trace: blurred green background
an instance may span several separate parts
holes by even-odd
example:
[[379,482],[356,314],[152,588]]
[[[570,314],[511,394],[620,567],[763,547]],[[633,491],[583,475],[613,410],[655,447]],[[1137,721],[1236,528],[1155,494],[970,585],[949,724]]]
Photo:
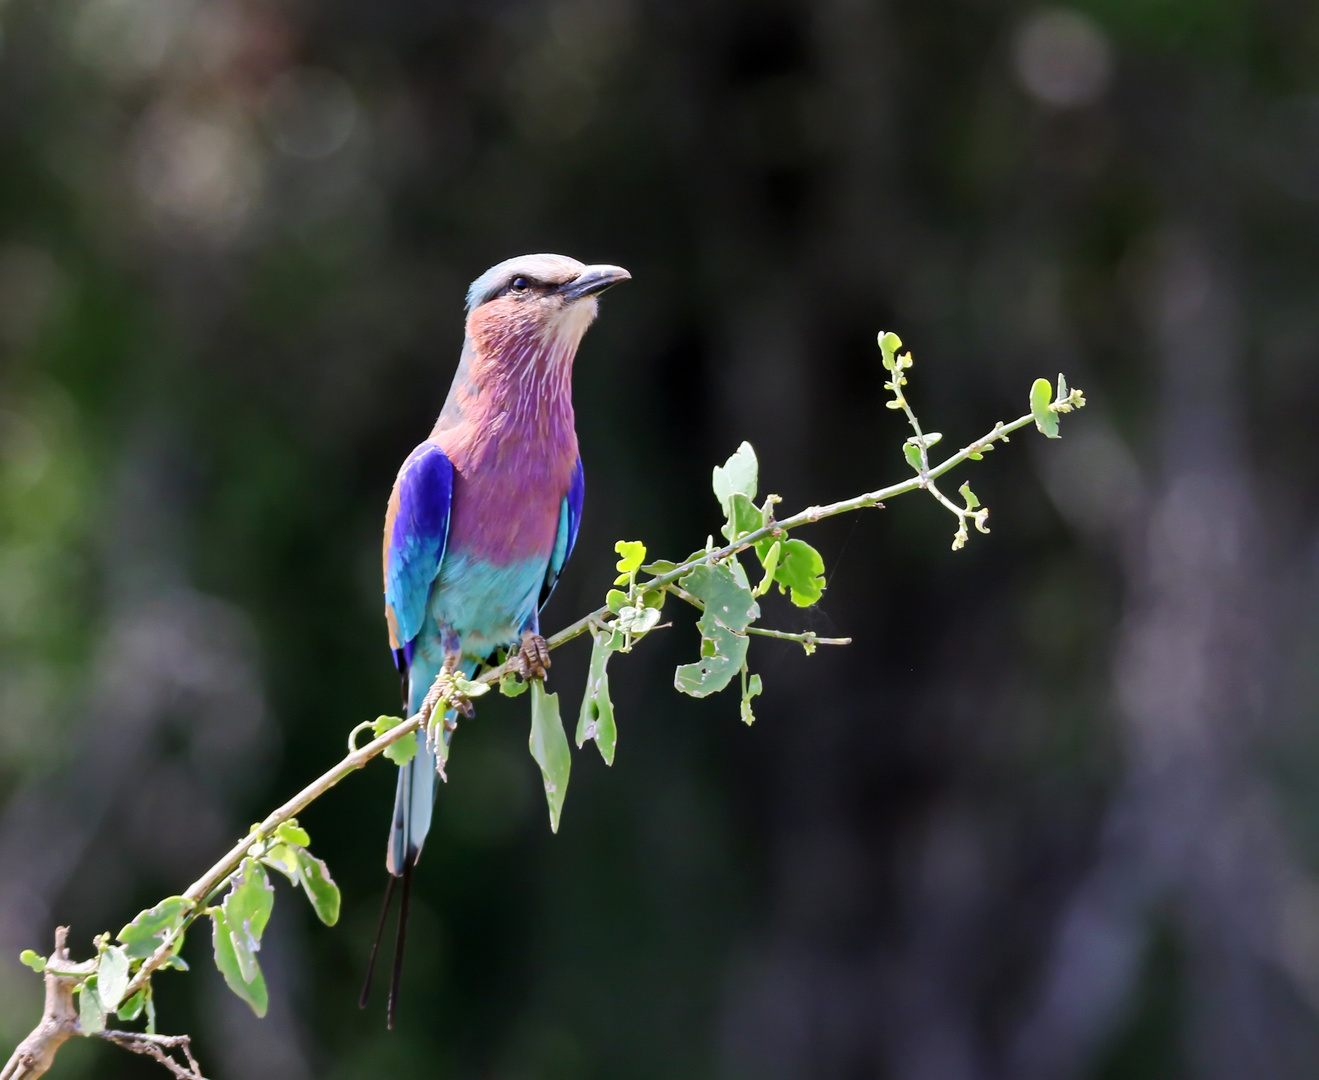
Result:
[[[695,702],[671,691],[673,665],[693,658],[698,635],[684,620],[614,665],[618,763],[578,753],[560,835],[550,836],[522,700],[491,702],[461,731],[419,876],[399,1030],[355,1005],[381,892],[393,768],[373,763],[302,818],[345,892],[341,926],[327,931],[284,889],[263,953],[273,1007],[258,1023],[210,970],[204,932],[185,951],[194,973],[159,978],[161,1029],[192,1032],[208,1076],[227,1078],[891,1078],[897,1080],[1264,1078],[1319,1075],[1319,862],[1316,474],[1319,468],[1319,7],[1296,0],[1085,0],[1065,8],[960,0],[485,0],[259,3],[254,0],[0,0],[0,1035],[15,1042],[39,1015],[39,983],[16,959],[68,922],[78,945],[194,879],[244,828],[339,757],[349,727],[397,707],[379,595],[379,528],[394,471],[437,414],[459,353],[464,285],[496,260],[540,249],[627,266],[635,281],[609,293],[578,358],[574,392],[589,489],[581,541],[544,620],[552,629],[600,603],[620,536],[680,557],[719,526],[709,471],[747,437],[760,452],[762,484],[795,509],[902,479],[902,423],[884,408],[875,332],[896,329],[917,357],[911,394],[924,421],[956,446],[1024,410],[1030,380],[1064,371],[1092,402],[1055,444],[1026,433],[967,471],[994,527],[954,555],[948,514],[919,497],[815,527],[831,587],[815,610],[771,600],[769,624],[853,636],[855,645],[805,658],[796,646],[757,639],[750,655],[767,688],[748,731],[732,697]],[[54,1077],[164,1076],[118,1048],[73,1042],[60,1054]],[[588,651],[580,642],[557,653],[551,683],[574,716]]]

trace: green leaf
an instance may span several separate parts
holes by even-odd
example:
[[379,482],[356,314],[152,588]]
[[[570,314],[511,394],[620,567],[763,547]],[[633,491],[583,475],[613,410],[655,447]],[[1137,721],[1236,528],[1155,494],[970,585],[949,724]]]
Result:
[[959,489],[959,493],[964,499],[966,508],[973,510],[980,506],[980,502],[969,486],[969,482],[964,482]]
[[606,602],[608,609],[616,614],[628,603],[628,597],[626,593],[616,589],[610,589],[606,596]]
[[[371,725],[374,738],[379,738],[403,722],[403,718],[393,716],[381,715]],[[397,760],[397,755],[403,752],[395,749],[397,742],[385,750],[384,755],[397,764],[406,764],[406,760],[410,760],[410,755],[401,762]],[[410,741],[405,739],[399,742],[406,742]]]
[[726,626],[708,608],[697,623],[702,635],[701,659],[694,663],[678,666],[675,675],[675,688],[691,696],[701,698],[724,689],[744,663],[748,644],[747,636],[733,631]]
[[621,557],[616,566],[617,571],[625,575],[631,575],[640,567],[645,558],[646,552],[646,547],[644,543],[639,541],[618,541],[615,545],[615,550]]
[[293,884],[297,884],[299,880],[299,870],[297,856],[294,848],[286,844],[277,844],[268,850],[261,858],[263,864],[280,872]]
[[641,598],[643,605],[661,612],[665,604],[668,594],[665,589],[660,589],[644,593]]
[[157,1034],[156,1017],[156,1013],[153,995],[148,991],[145,1000],[145,1005],[147,1020],[145,1030],[147,1034]]
[[1039,431],[1049,438],[1059,438],[1059,423],[1057,415],[1049,407],[1052,401],[1053,390],[1048,380],[1038,379],[1033,383],[1030,393],[1030,408]]
[[558,695],[546,693],[540,679],[532,683],[532,721],[529,746],[533,758],[540,767],[544,782],[552,831],[556,833],[568,783],[571,763],[570,749],[560,716]]
[[135,1020],[142,1012],[147,996],[147,991],[145,986],[125,1002],[121,1003],[117,1010],[118,1018],[125,1021]]
[[235,947],[235,935],[223,912],[217,909],[212,912],[213,930],[213,943],[216,966],[233,992],[250,1006],[257,1017],[264,1017],[268,1007],[268,994],[263,977],[251,956],[250,950],[245,950],[245,955],[254,971],[252,979],[245,978]]
[[576,743],[579,749],[589,740],[594,740],[606,765],[612,765],[616,743],[616,728],[608,681],[607,664],[612,651],[608,635],[593,635],[593,644],[587,681],[575,734]]
[[125,947],[125,952],[129,959],[147,959],[163,943],[167,936],[180,926],[193,906],[192,902],[181,896],[171,896],[154,906],[139,913],[134,920],[119,930],[118,939]]
[[499,681],[499,693],[506,697],[513,698],[519,696],[529,688],[529,684],[521,681],[511,672],[507,672]]
[[1066,401],[1069,395],[1069,391],[1064,374],[1060,372],[1058,376],[1056,400],[1062,401]]
[[266,987],[256,958],[261,938],[273,908],[274,894],[264,869],[255,859],[246,858],[219,910],[212,914],[214,925],[213,941],[217,966],[232,990],[249,1005],[258,1016],[264,1016],[268,1001]]
[[878,336],[878,343],[881,350],[883,367],[891,372],[895,368],[894,357],[896,351],[902,344],[900,337],[892,332],[881,332]]
[[801,540],[791,539],[784,542],[780,564],[774,577],[782,589],[790,589],[792,602],[797,606],[806,607],[818,601],[825,587],[823,558],[813,547]]
[[116,1010],[128,985],[130,977],[130,963],[123,946],[113,946],[108,948],[101,954],[97,968],[98,980],[98,996],[105,1011],[109,1013]]
[[751,706],[751,698],[762,694],[762,681],[759,674],[753,674],[749,675],[744,664],[742,671],[742,697],[740,709],[741,720],[749,726],[754,723],[755,718]]
[[310,837],[306,830],[299,826],[296,819],[291,819],[277,826],[274,835],[280,840],[287,844],[296,846],[305,847],[310,844]]
[[731,516],[731,496],[735,493],[740,493],[752,499],[756,496],[758,481],[758,462],[754,451],[749,442],[744,441],[722,467],[717,466],[713,469],[712,484],[713,491],[727,517]]
[[729,541],[761,528],[764,524],[762,513],[745,494],[734,492],[729,498],[729,520],[721,529],[722,533]]
[[704,602],[707,614],[713,614],[726,627],[740,635],[752,621],[759,617],[760,611],[747,582],[744,569],[735,561],[731,563],[707,564],[696,567],[681,580],[682,588]]
[[914,436],[906,440],[903,445],[904,455],[913,469],[919,472],[924,468],[921,452],[922,445],[927,450],[942,440],[942,434],[938,432],[931,432],[918,436]]
[[788,539],[788,533],[780,528],[778,536],[771,534],[766,536],[755,542],[753,548],[762,566],[764,566],[775,544],[780,544]]
[[100,1001],[97,991],[97,975],[92,975],[80,984],[79,1021],[81,1035],[88,1036],[99,1034],[105,1029],[105,1010]]
[[38,973],[43,973],[45,969],[47,958],[35,953],[35,951],[30,949],[25,949],[20,954],[20,962],[28,966],[34,971]]
[[383,756],[398,766],[402,767],[408,764],[416,754],[419,743],[419,739],[424,737],[419,731],[401,738],[384,749]]
[[640,567],[642,571],[656,576],[670,572],[675,569],[681,564],[662,559],[653,561]]
[[303,848],[295,849],[300,872],[301,883],[317,915],[326,926],[334,926],[338,921],[341,905],[341,895],[324,862]]
[[629,606],[622,607],[619,613],[619,617],[614,625],[620,632],[638,635],[646,633],[656,625],[661,617],[661,611],[657,608],[646,606]]
[[489,683],[469,679],[456,671],[451,678],[451,683],[454,689],[459,693],[470,699],[482,696],[488,692],[491,688]]
[[578,714],[578,726],[576,730],[576,743],[581,750],[589,738],[593,738],[605,765],[613,765],[613,752],[619,733],[613,723],[613,703],[609,696],[609,656],[612,652],[608,634],[591,634],[591,666],[586,675],[586,691],[582,696],[582,710]]
[[273,908],[274,892],[264,868],[254,859],[248,858],[243,861],[229,893],[221,904],[226,919],[235,927],[243,927],[259,948],[259,943]]
[[657,576],[668,573],[685,564],[706,554],[705,548],[694,552],[677,564],[668,560],[656,560],[639,568],[645,572]]
[[762,560],[763,570],[763,576],[753,593],[757,598],[767,592],[773,581],[782,552],[782,544],[779,540],[775,540]]

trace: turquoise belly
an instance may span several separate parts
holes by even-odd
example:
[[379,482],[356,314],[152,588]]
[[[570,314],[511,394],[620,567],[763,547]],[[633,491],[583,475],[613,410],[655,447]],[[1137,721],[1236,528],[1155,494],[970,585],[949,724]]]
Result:
[[[427,623],[422,632],[423,648],[428,654],[438,648],[441,629],[448,626],[459,635],[463,654],[483,659],[496,649],[515,642],[534,613],[546,572],[547,560],[543,558],[526,560],[505,566],[495,566],[477,558],[447,552],[430,595]],[[438,653],[432,659],[442,662],[442,654]]]

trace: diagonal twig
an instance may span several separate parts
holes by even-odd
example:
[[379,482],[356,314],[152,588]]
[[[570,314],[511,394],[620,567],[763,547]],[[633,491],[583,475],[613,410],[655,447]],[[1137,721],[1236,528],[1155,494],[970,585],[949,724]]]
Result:
[[[190,1049],[190,1037],[186,1035],[171,1036],[134,1032],[106,1030],[99,1033],[99,1037],[132,1052],[149,1056],[169,1070],[172,1075],[180,1080],[206,1080]],[[181,1053],[187,1061],[187,1068],[171,1055],[175,1052]]]

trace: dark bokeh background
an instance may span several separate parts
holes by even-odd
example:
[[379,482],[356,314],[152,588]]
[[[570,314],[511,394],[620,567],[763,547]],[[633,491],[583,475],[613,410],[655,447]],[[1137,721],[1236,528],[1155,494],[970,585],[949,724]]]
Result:
[[[729,698],[692,702],[669,689],[697,639],[685,621],[613,666],[621,735],[616,766],[577,753],[561,834],[550,836],[521,701],[491,703],[462,730],[420,874],[400,1030],[354,1005],[381,890],[392,769],[373,764],[303,818],[345,892],[341,926],[327,931],[286,891],[263,949],[272,1014],[258,1023],[209,970],[204,932],[188,945],[194,973],[159,978],[162,1029],[194,1032],[208,1075],[224,1078],[810,1078],[924,1080],[1311,1077],[1319,1070],[1319,800],[1315,799],[1319,553],[1315,498],[1319,401],[1319,8],[1294,0],[1084,0],[1064,9],[964,0],[787,0],[259,3],[246,0],[3,0],[0,20],[0,1034],[15,1041],[37,1016],[38,983],[14,958],[70,921],[78,944],[194,878],[243,828],[338,757],[349,727],[397,705],[380,610],[378,529],[393,472],[436,415],[459,351],[464,284],[495,260],[538,249],[627,265],[636,280],[608,295],[577,362],[576,398],[589,490],[583,536],[545,622],[555,627],[596,606],[611,577],[615,538],[644,538],[655,554],[684,555],[718,527],[708,471],[746,437],[760,450],[763,483],[795,509],[902,479],[900,418],[884,409],[875,332],[896,328],[917,356],[913,396],[925,420],[956,445],[1023,411],[1030,379],[1064,370],[1092,402],[1055,444],[1024,434],[973,468],[995,530],[954,555],[948,514],[920,497],[816,527],[831,586],[817,610],[769,604],[775,625],[852,635],[853,647],[816,654],[758,639],[751,656],[767,687],[749,731]],[[71,1043],[52,1076],[163,1076],[115,1048]],[[574,716],[586,650],[557,653],[553,681]]]

